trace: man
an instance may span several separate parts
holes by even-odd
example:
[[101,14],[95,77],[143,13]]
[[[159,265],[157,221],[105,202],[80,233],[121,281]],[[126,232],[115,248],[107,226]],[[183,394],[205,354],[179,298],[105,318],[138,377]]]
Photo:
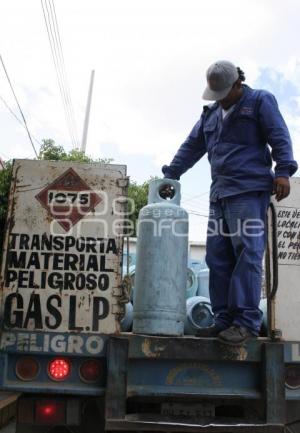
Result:
[[[289,177],[295,173],[298,167],[293,158],[291,139],[286,125],[279,110],[275,97],[265,90],[255,90],[242,83],[245,79],[244,72],[229,61],[218,61],[207,69],[207,86],[203,95],[203,99],[217,102],[204,107],[203,113],[186,140],[180,147],[170,165],[162,168],[165,177],[179,180],[180,176],[190,168],[207,152],[211,168],[210,214],[208,224],[206,261],[210,271],[209,290],[215,321],[214,326],[199,331],[198,335],[202,337],[216,337],[225,344],[239,345],[249,338],[258,335],[261,327],[262,313],[259,309],[261,290],[262,262],[265,246],[265,221],[271,193],[275,193],[278,202],[288,196],[290,190]],[[275,175],[272,171],[272,159],[276,162]]]

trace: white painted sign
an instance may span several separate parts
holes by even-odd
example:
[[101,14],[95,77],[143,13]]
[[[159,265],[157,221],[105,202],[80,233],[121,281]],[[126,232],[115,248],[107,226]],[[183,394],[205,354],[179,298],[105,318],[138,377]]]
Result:
[[278,250],[278,258],[279,264],[286,265],[296,265],[300,266],[300,208],[281,206],[278,203],[277,208],[277,228],[278,244],[277,242]]
[[37,353],[42,352],[46,352],[70,354],[97,355],[105,354],[105,338],[103,335],[91,334],[73,334],[69,332],[67,333],[59,334],[52,332],[49,333],[45,332],[38,333],[32,332],[18,332],[14,330],[10,332],[4,331],[1,336],[2,342],[2,347],[8,351],[29,352]]
[[[2,297],[1,310],[3,332],[1,346],[5,347],[11,345],[14,340],[13,333],[36,331],[47,333],[48,337],[44,341],[44,351],[48,348],[69,347],[82,347],[83,343],[62,338],[62,333],[99,334],[111,334],[119,331],[119,314],[123,311],[118,302],[121,292],[121,270],[124,218],[124,206],[127,189],[126,167],[118,165],[88,164],[69,162],[63,162],[16,160],[14,164],[7,229],[1,276]],[[94,341],[84,340],[87,350],[92,353]],[[51,337],[51,333],[58,333],[57,337]]]
[[278,278],[278,288],[275,305],[275,328],[281,329],[282,333],[284,339],[298,341],[300,340],[300,178],[291,178],[291,191],[290,196],[280,202],[273,201],[276,209],[277,219],[277,226],[278,268],[279,273]]

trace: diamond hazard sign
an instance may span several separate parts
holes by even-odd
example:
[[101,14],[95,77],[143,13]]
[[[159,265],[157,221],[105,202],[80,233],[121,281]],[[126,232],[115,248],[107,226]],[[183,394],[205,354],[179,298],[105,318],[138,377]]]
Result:
[[88,186],[71,167],[58,178],[39,193],[35,197],[54,219],[67,231],[81,219],[95,208],[102,200],[100,196]]

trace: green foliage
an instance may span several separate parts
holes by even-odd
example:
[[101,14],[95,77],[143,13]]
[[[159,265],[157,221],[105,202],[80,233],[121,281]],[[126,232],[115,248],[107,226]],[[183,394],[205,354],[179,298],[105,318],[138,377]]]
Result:
[[[108,164],[114,160],[107,158],[94,159],[77,149],[66,152],[62,146],[58,145],[51,139],[43,139],[39,154],[39,159],[44,160],[52,160],[56,161],[60,160],[69,161],[76,161],[88,163],[99,163]],[[132,200],[133,204],[129,204],[130,220],[133,222],[134,230],[133,236],[136,236],[136,225],[140,209],[147,204],[149,185],[149,181],[156,178],[152,178],[142,184],[132,181],[129,186],[128,193],[129,198]],[[0,253],[1,255],[4,234],[4,230],[7,210],[9,193],[12,171],[12,164],[10,161],[5,163],[5,168],[0,171]]]
[[136,222],[137,222],[140,209],[146,205],[148,196],[149,186],[149,182],[145,182],[139,185],[137,182],[131,181],[128,188],[128,197],[132,200],[129,200],[128,212],[131,212],[129,217],[133,224],[134,229],[134,233],[131,234],[131,236],[136,236]]
[[[64,151],[63,147],[56,145],[54,141],[50,139],[44,139],[41,147],[39,157],[41,159],[54,160],[77,161],[89,163],[97,162],[100,163],[108,164],[114,160],[108,158],[100,159],[93,159],[77,149],[74,149],[68,152],[68,153]],[[131,181],[128,190],[128,195],[132,202],[129,202],[130,220],[132,221],[134,229],[132,236],[136,236],[136,223],[140,209],[147,204],[149,185],[149,181],[156,178],[151,178],[151,179],[141,184]]]
[[78,161],[87,163],[91,162],[95,162],[92,159],[83,152],[78,149],[72,149],[63,159],[63,160],[70,161]]
[[11,161],[3,163],[4,167],[0,172],[0,253],[4,238],[6,218],[7,211],[10,186],[12,174],[12,165]]
[[88,163],[99,163],[108,164],[112,162],[114,160],[111,158],[102,158],[94,159],[88,156],[83,152],[77,149],[73,149],[63,158],[62,159],[66,161],[78,161]]
[[39,159],[46,160],[63,160],[67,155],[62,146],[58,145],[55,144],[54,140],[50,139],[44,139],[43,141],[42,139],[42,144],[39,153]]
[[74,149],[66,153],[62,146],[58,145],[51,139],[43,139],[39,154],[39,159],[46,160],[56,160],[73,161],[87,163],[99,163],[108,164],[114,160],[110,158],[104,158],[94,159],[89,156],[85,155],[85,153],[78,149]]
[[[99,163],[108,164],[113,161],[111,158],[94,159],[86,155],[81,151],[76,149],[66,152],[62,146],[55,144],[54,140],[50,139],[43,139],[38,158],[41,160],[52,160],[56,161],[60,160],[69,161],[75,161],[91,163]],[[9,191],[12,173],[12,162],[11,161],[4,163],[5,167],[0,172],[0,254],[1,256],[4,236],[6,218],[8,203]]]
[[136,228],[139,212],[141,208],[147,205],[148,200],[149,182],[152,180],[157,179],[157,177],[152,177],[148,180],[141,184],[136,183],[138,182],[132,181],[130,182],[128,190],[128,197],[132,200],[129,200],[129,205],[128,212],[130,212],[130,219],[133,223],[134,231],[131,236],[136,236]]

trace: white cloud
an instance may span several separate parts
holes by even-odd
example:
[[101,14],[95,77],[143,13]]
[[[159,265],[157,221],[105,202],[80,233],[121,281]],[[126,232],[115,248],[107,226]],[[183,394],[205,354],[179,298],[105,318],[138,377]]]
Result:
[[[126,155],[145,155],[152,165],[158,166],[169,161],[200,115],[203,103],[201,97],[205,82],[205,72],[210,63],[219,58],[231,59],[244,69],[249,83],[254,83],[262,67],[268,67],[284,73],[285,78],[299,84],[299,63],[300,55],[298,45],[300,30],[298,23],[300,4],[295,0],[286,0],[283,8],[282,3],[271,0],[252,0],[243,5],[237,0],[207,2],[196,0],[90,0],[82,1],[55,0],[56,8],[78,128],[79,139],[81,134],[90,73],[91,69],[96,70],[87,152],[98,157],[103,143],[112,143],[112,155],[104,155],[118,159],[121,154],[126,164]],[[48,41],[40,2],[35,0],[1,2],[0,25],[1,51],[31,130],[39,139],[51,137],[67,148],[71,148]],[[28,157],[33,155],[26,133],[16,122],[0,101],[0,120],[3,125],[0,144],[0,152],[11,157]],[[0,71],[0,95],[4,96],[17,113],[17,109],[2,71]],[[298,117],[287,111],[287,120],[295,142],[299,139]],[[194,168],[195,184],[209,188],[209,180],[201,179],[201,172]],[[190,186],[183,180],[187,193],[192,191]],[[299,156],[298,143],[295,150]]]

